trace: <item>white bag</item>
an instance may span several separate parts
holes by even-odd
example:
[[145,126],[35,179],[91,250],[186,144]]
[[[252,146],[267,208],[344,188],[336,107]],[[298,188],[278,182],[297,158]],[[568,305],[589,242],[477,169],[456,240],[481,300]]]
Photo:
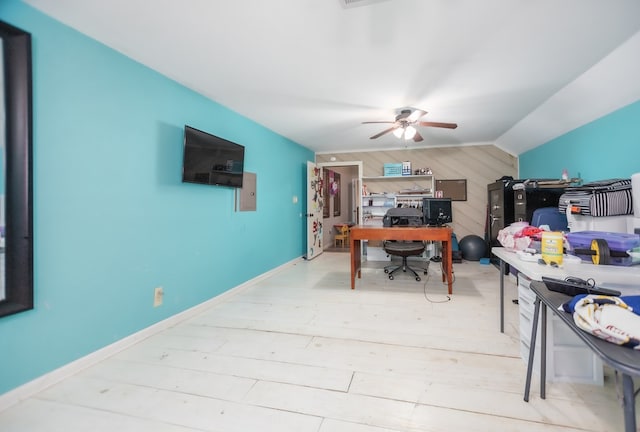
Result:
[[594,295],[587,295],[576,303],[573,315],[574,321],[579,328],[609,342],[630,347],[640,351],[640,315],[635,314],[629,306],[619,297]]

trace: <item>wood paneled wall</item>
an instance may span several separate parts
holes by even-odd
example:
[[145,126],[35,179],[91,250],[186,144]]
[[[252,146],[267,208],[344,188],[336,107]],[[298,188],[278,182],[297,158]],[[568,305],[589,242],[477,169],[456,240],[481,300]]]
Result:
[[453,228],[458,240],[469,234],[475,234],[484,238],[487,203],[487,185],[504,176],[511,176],[517,179],[517,158],[492,145],[470,146],[418,149],[320,154],[316,154],[316,162],[329,162],[332,156],[337,161],[363,161],[363,176],[383,176],[383,164],[410,161],[413,172],[420,168],[430,168],[436,180],[441,179],[467,179],[467,201],[453,201]]

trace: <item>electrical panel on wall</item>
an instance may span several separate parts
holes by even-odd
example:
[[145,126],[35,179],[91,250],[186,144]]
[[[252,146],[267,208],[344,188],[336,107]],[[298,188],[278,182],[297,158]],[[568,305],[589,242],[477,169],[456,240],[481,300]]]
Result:
[[245,172],[243,174],[243,187],[236,190],[237,197],[236,202],[236,211],[256,211],[257,193],[257,177],[256,173]]

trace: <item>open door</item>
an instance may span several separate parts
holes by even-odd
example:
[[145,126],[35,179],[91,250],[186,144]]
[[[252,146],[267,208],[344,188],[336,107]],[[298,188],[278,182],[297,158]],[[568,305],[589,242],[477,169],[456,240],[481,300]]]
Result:
[[306,259],[309,260],[314,258],[323,252],[323,212],[324,202],[322,182],[322,168],[317,166],[314,162],[307,161],[307,211],[306,215],[307,221],[307,248]]

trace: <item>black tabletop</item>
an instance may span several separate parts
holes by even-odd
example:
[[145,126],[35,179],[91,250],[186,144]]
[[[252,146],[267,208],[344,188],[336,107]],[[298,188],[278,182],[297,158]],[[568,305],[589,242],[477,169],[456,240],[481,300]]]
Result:
[[575,323],[572,314],[557,309],[572,297],[564,294],[548,290],[545,284],[539,281],[532,281],[530,287],[541,300],[541,301],[555,312],[595,353],[601,357],[603,361],[615,369],[625,374],[640,376],[640,350],[635,350],[630,348],[617,345],[594,336],[578,327]]

